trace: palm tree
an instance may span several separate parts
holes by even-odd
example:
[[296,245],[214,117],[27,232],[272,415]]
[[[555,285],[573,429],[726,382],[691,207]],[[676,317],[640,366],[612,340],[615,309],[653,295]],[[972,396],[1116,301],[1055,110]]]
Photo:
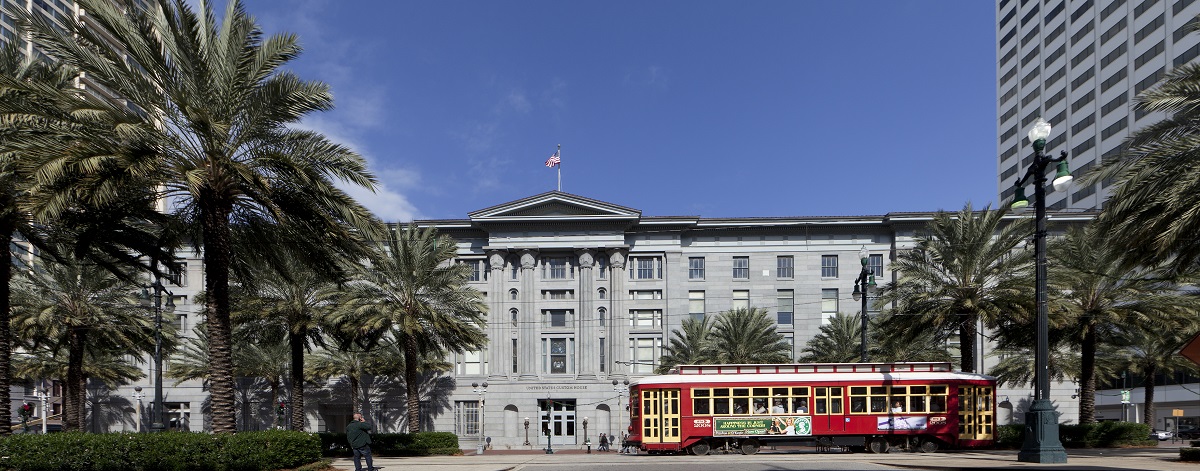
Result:
[[346,286],[343,311],[337,323],[363,338],[378,341],[386,334],[399,343],[404,353],[406,394],[409,431],[414,433],[419,431],[419,360],[423,354],[441,355],[450,352],[460,353],[482,348],[487,341],[483,328],[486,321],[486,309],[482,294],[468,285],[469,269],[466,265],[452,263],[457,251],[456,243],[449,237],[439,236],[434,228],[419,228],[411,224],[406,228],[398,226],[388,232],[381,254],[373,258],[371,266]]
[[19,277],[16,302],[19,307],[11,323],[22,338],[31,339],[34,349],[44,344],[54,351],[67,352],[64,404],[66,420],[63,429],[76,431],[81,425],[77,420],[83,416],[85,355],[87,351],[114,348],[147,352],[152,351],[154,324],[133,295],[136,287],[98,266],[63,257],[58,263],[36,263],[31,270]]
[[660,358],[656,373],[664,374],[677,365],[698,364],[711,364],[715,362],[715,353],[710,335],[714,327],[714,319],[707,314],[700,318],[689,318],[684,320],[681,326],[681,330],[673,330],[669,345],[662,348],[664,353]]
[[243,285],[249,291],[240,304],[245,304],[234,312],[234,322],[242,322],[254,327],[250,330],[254,339],[285,339],[288,349],[291,412],[289,423],[292,430],[303,430],[305,417],[304,410],[304,355],[314,346],[323,346],[324,332],[328,325],[328,315],[339,294],[336,286],[325,277],[292,260],[283,262],[285,273],[266,267],[259,267],[253,281]]
[[[130,356],[127,347],[110,345],[104,346],[90,345],[85,351],[80,383],[81,394],[86,395],[85,386],[89,380],[98,380],[111,390],[143,378],[142,368],[131,363],[138,360]],[[50,346],[34,347],[30,345],[23,347],[23,353],[13,356],[13,378],[35,381],[47,378],[66,378],[70,368],[68,364],[69,353],[63,348],[54,351]],[[76,424],[82,424],[86,418],[86,411],[84,407],[77,407],[75,416],[63,414],[64,421],[68,418]],[[85,398],[77,398],[80,404],[86,403]],[[64,402],[71,399],[64,397]]]
[[976,213],[969,203],[957,213],[938,212],[924,231],[915,237],[915,246],[898,254],[891,268],[900,273],[899,279],[882,287],[878,302],[894,306],[888,313],[896,314],[895,323],[903,322],[905,330],[930,330],[941,336],[957,332],[960,337],[961,371],[974,372],[976,361],[974,342],[978,334],[976,325],[981,318],[986,324],[1014,313],[1029,311],[1033,303],[1032,284],[1027,275],[1031,273],[1031,258],[1028,250],[1021,250],[1021,243],[1030,233],[1028,221],[1020,220],[1004,221],[1005,210],[992,211],[989,206]]
[[871,345],[868,350],[870,356],[873,361],[884,362],[951,362],[953,358],[947,347],[947,338],[944,332],[926,329],[907,330],[902,328],[891,328],[891,315],[885,315],[871,320],[869,334],[871,341]]
[[1130,263],[1162,264],[1169,269],[1182,271],[1200,261],[1200,240],[1194,236],[1200,232],[1200,214],[1194,210],[1194,195],[1200,194],[1200,108],[1200,96],[1194,92],[1200,84],[1200,64],[1188,63],[1172,69],[1159,84],[1142,92],[1135,98],[1133,108],[1141,112],[1164,112],[1166,118],[1134,133],[1127,142],[1127,149],[1116,159],[1109,160],[1083,180],[1088,184],[1100,181],[1113,182],[1107,189],[1111,192],[1098,219],[1102,232],[1121,242],[1122,247],[1128,252]]
[[1132,328],[1142,328],[1155,331],[1170,329],[1182,318],[1193,318],[1200,307],[1200,298],[1185,293],[1160,270],[1125,263],[1126,243],[1119,244],[1095,227],[1068,230],[1067,235],[1050,243],[1050,255],[1055,261],[1050,270],[1048,280],[1054,292],[1054,309],[1057,315],[1066,315],[1072,343],[1079,346],[1080,362],[1080,423],[1095,423],[1096,360],[1098,347],[1103,344],[1113,344],[1123,331]]
[[799,361],[814,363],[849,363],[858,362],[861,358],[861,326],[860,317],[837,312],[835,316],[831,317],[828,324],[820,325],[820,332],[806,343]]
[[306,367],[305,374],[307,378],[326,380],[332,378],[344,377],[347,381],[351,396],[351,410],[355,412],[361,412],[363,400],[366,393],[362,388],[363,379],[364,375],[371,374],[373,363],[368,352],[350,347],[346,349],[338,348],[324,348],[317,350],[306,359]]
[[1153,428],[1156,420],[1155,395],[1155,379],[1158,374],[1169,375],[1180,372],[1188,372],[1194,375],[1200,373],[1200,368],[1185,357],[1178,354],[1186,344],[1200,332],[1200,318],[1193,314],[1190,324],[1177,329],[1164,330],[1129,329],[1124,332],[1124,337],[1127,367],[1132,372],[1140,375],[1143,379],[1142,385],[1145,390],[1145,398],[1143,423]]
[[719,314],[714,329],[709,335],[711,339],[714,358],[716,363],[731,364],[766,364],[791,363],[791,346],[785,340],[783,335],[777,332],[775,323],[764,309],[752,307],[735,309]]
[[[203,249],[205,276],[205,313],[209,327],[213,431],[224,434],[235,430],[229,282],[236,261],[230,257],[235,231],[245,233],[236,240],[273,241],[295,249],[291,254],[320,271],[338,271],[341,259],[365,254],[364,237],[372,237],[377,223],[370,213],[334,184],[336,180],[373,189],[375,182],[362,157],[317,133],[290,128],[307,114],[333,107],[328,85],[305,81],[282,68],[301,52],[295,35],[275,35],[264,39],[260,28],[237,0],[230,1],[220,23],[209,4],[201,1],[199,14],[187,2],[151,1],[145,8],[120,5],[108,0],[78,0],[90,17],[87,27],[70,21],[63,32],[25,13],[16,12],[22,24],[32,25],[32,40],[58,60],[79,70],[131,103],[126,117],[138,121],[120,128],[120,144],[46,140],[37,170],[49,184],[38,190],[68,189],[100,202],[115,198],[114,189],[129,185],[159,189],[159,198],[190,223]],[[36,216],[53,220],[65,207],[55,198],[36,210]]]

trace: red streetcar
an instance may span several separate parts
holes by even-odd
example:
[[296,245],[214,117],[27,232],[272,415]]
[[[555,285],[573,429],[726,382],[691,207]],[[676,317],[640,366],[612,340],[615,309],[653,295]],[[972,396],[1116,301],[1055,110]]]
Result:
[[744,454],[755,454],[763,444],[808,444],[819,447],[841,446],[881,453],[894,446],[933,452],[940,448],[986,447],[994,444],[995,377],[952,371],[949,362],[902,363],[746,365],[685,365],[677,368],[677,373],[643,378],[630,386],[631,410],[630,441],[635,447],[653,453],[686,451],[701,456],[718,447],[730,447]]

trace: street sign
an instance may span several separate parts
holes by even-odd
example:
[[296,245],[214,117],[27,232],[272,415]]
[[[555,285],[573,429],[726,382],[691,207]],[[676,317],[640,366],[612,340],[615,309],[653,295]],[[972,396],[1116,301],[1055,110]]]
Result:
[[1184,415],[1184,410],[1180,409],[1173,409],[1172,412],[1172,416],[1179,417],[1185,416]]
[[1130,402],[1130,397],[1131,391],[1129,390],[1122,390],[1121,393],[1121,398],[1122,404],[1129,404]]

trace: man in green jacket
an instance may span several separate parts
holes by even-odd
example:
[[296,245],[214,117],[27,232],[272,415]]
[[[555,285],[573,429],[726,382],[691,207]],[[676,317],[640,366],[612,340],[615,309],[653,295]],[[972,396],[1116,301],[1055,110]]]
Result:
[[365,421],[362,413],[356,413],[346,429],[347,437],[349,444],[353,451],[354,462],[356,471],[363,471],[361,464],[361,458],[365,456],[367,464],[367,471],[374,471],[370,447],[371,439],[369,434],[372,429],[372,425]]

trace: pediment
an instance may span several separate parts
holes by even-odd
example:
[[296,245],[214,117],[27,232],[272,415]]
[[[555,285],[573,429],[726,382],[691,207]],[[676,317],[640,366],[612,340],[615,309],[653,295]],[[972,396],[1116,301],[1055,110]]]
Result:
[[494,221],[527,221],[543,219],[570,220],[628,220],[635,221],[641,218],[641,212],[638,210],[563,192],[553,191],[475,211],[469,214],[470,219],[475,222]]

